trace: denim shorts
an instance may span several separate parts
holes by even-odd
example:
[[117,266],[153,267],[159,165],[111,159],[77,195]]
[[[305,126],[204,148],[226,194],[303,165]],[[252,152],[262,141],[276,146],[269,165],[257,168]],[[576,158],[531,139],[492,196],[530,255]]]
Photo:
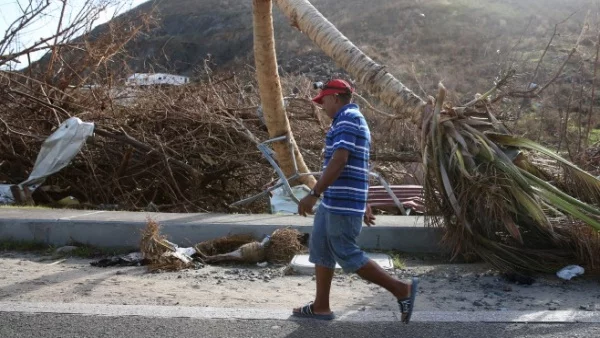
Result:
[[330,212],[320,204],[314,218],[313,230],[309,242],[309,261],[316,265],[334,269],[337,262],[346,273],[356,272],[369,261],[365,254],[356,243],[356,239],[361,232],[363,217],[334,214]]

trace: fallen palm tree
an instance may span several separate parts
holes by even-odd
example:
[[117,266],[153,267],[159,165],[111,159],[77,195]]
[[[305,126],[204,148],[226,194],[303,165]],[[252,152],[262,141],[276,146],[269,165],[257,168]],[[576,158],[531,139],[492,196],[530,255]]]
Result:
[[212,264],[224,262],[231,262],[254,263],[265,261],[277,264],[286,264],[290,262],[295,255],[305,251],[306,249],[303,243],[307,241],[307,235],[301,233],[297,230],[285,228],[275,230],[263,243],[257,242],[252,235],[240,234],[230,235],[223,237],[198,243],[195,247],[198,256],[206,263]]
[[232,235],[200,243],[195,246],[198,255],[203,262],[210,264],[216,264],[225,262],[250,263],[257,263],[265,261],[277,264],[288,264],[295,255],[305,251],[306,249],[302,242],[306,242],[306,236],[297,230],[286,228],[275,230],[270,236],[266,236],[261,242],[255,241],[251,235]]
[[194,246],[194,247],[198,253],[203,256],[213,256],[223,254],[237,250],[241,246],[255,241],[254,236],[247,234],[235,234],[210,240],[201,242]]
[[[599,229],[600,181],[550,150],[530,141],[511,134],[495,117],[487,99],[506,84],[510,73],[491,90],[464,105],[456,106],[445,102],[446,91],[442,85],[436,98],[422,99],[362,52],[344,36],[306,0],[274,0],[295,27],[304,33],[330,57],[393,110],[398,118],[408,118],[419,127],[422,159],[426,169],[425,196],[428,212],[427,223],[447,229],[444,240],[454,254],[476,254],[502,271],[541,272],[554,271],[565,264],[575,262],[596,268],[600,246]],[[256,22],[272,25],[271,0],[254,0],[255,46],[272,45],[273,35],[257,34]],[[267,53],[275,53],[273,48],[260,49],[256,47],[258,78],[276,78],[276,68],[258,67],[258,60],[265,59]],[[556,164],[553,171],[539,167],[533,159],[537,157],[551,158]]]
[[252,264],[266,261],[277,264],[287,264],[297,254],[306,250],[304,244],[307,237],[297,230],[286,228],[275,230],[272,235],[266,237],[259,243],[251,234],[234,234],[201,242],[190,248],[181,248],[176,244],[169,241],[166,236],[162,234],[160,224],[152,219],[148,219],[146,226],[142,231],[140,246],[142,257],[150,272],[163,271],[176,271],[189,268],[194,266],[194,259],[208,264],[231,263],[239,263]]
[[265,246],[268,242],[269,238],[267,236],[263,242],[254,241],[244,244],[235,250],[226,253],[209,256],[205,256],[199,253],[203,262],[210,264],[214,264],[226,262],[232,262],[252,264],[262,262],[266,260],[266,250]]

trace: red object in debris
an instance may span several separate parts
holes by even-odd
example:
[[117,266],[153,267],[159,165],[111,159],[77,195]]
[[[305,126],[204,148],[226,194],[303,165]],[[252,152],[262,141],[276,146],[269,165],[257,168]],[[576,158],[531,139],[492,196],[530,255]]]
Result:
[[[424,190],[422,185],[392,185],[390,188],[394,194],[402,204],[405,209],[410,209],[414,212],[421,214],[425,213],[424,197]],[[384,211],[395,214],[401,214],[393,199],[383,186],[369,186],[368,201],[372,209]]]

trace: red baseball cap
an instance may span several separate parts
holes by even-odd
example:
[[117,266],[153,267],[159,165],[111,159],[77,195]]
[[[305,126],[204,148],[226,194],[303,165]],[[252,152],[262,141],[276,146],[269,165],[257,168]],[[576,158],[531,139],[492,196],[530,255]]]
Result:
[[323,102],[323,97],[328,95],[350,93],[355,92],[351,85],[347,82],[343,80],[339,79],[334,79],[326,83],[319,94],[311,100],[314,102],[321,105]]

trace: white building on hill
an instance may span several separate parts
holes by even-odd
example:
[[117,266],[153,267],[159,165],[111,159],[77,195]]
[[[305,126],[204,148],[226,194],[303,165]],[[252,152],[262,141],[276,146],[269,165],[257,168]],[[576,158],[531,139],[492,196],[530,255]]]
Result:
[[177,75],[162,73],[136,73],[127,78],[126,84],[130,86],[140,86],[163,85],[183,85],[189,83],[189,77]]

